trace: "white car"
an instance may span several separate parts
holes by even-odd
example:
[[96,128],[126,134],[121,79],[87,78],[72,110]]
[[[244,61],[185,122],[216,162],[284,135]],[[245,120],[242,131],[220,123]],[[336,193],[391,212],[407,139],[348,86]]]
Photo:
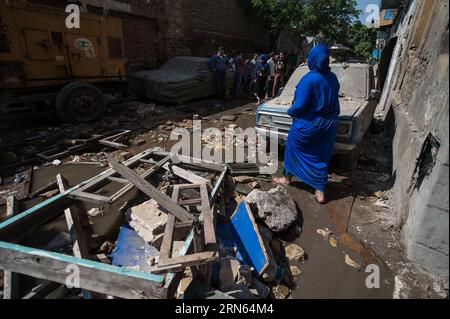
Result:
[[[341,86],[340,97],[340,104],[341,110],[340,117],[340,121],[337,134],[337,141],[335,145],[335,154],[346,154],[351,156],[353,162],[357,161],[359,156],[359,146],[369,128],[372,121],[380,94],[380,92],[375,90],[375,84],[373,70],[369,64],[359,63],[354,63],[348,64],[344,63],[342,64],[331,64],[332,71],[337,75]],[[293,103],[296,87],[302,77],[309,72],[308,66],[300,66],[294,73],[285,87],[280,96],[261,105],[258,110],[256,116],[256,128],[259,133],[267,133],[276,128],[278,137],[282,143],[286,140],[293,121],[293,119],[286,113]]]

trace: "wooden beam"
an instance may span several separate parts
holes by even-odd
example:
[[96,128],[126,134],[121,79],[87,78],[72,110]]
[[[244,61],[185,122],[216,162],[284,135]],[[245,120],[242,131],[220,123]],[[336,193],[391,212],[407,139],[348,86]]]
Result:
[[138,272],[124,267],[118,267],[89,260],[81,259],[71,256],[4,242],[0,241],[0,268],[7,269],[12,269],[16,272],[36,278],[52,281],[65,285],[68,275],[73,274],[75,269],[80,279],[80,288],[104,294],[127,299],[145,299],[160,298],[164,281],[164,277],[155,274]]
[[43,193],[57,188],[57,181],[55,180],[42,187],[34,192],[28,195],[28,199],[32,199],[38,196]]
[[[90,256],[88,243],[85,236],[82,226],[83,222],[83,218],[81,210],[80,211],[76,205],[72,208],[67,208],[64,212],[67,225],[73,244],[72,250],[75,257],[80,258],[89,258]],[[66,179],[59,173],[56,178],[59,190],[62,193],[66,191],[69,187]],[[92,293],[86,290],[82,290],[83,295],[84,299],[92,299]]]
[[211,205],[215,203],[219,194],[221,188],[224,181],[225,177],[228,172],[228,168],[225,166],[222,171],[222,172],[217,181],[211,193],[210,200]]
[[163,261],[160,260],[155,271],[155,272],[166,271],[178,271],[187,267],[198,266],[213,262],[217,260],[218,256],[218,252],[202,252],[173,258]]
[[194,217],[190,213],[180,206],[172,201],[170,198],[141,177],[136,173],[134,171],[123,165],[118,163],[111,155],[107,154],[106,155],[108,161],[115,171],[125,178],[131,183],[148,196],[153,199],[162,207],[167,210],[168,213],[172,214],[181,221],[185,221],[194,220]]
[[[3,298],[6,299],[20,299],[20,274],[9,271],[4,271]],[[7,198],[6,213],[6,218],[10,218],[18,214],[20,210],[19,209],[19,204],[14,195],[12,195]]]
[[[165,229],[164,235],[160,250],[160,259],[158,260],[165,260],[171,258],[172,247],[173,243],[173,235],[174,231],[175,217],[169,213]],[[173,189],[172,198],[172,199],[176,204],[178,202],[179,192],[179,188],[175,186]]]
[[175,165],[171,165],[167,162],[163,167],[164,169],[185,180],[194,184],[202,184],[206,183],[208,186],[212,188],[211,183],[210,181],[204,178],[186,170],[180,167]]
[[45,282],[41,284],[40,284],[29,291],[22,299],[43,299],[46,297],[55,290],[61,286],[62,285],[57,283],[51,282]]
[[128,147],[129,146],[121,143],[119,143],[115,142],[104,139],[103,139],[99,141],[99,143],[105,146],[107,146],[112,148],[121,149],[127,149]]
[[216,244],[217,242],[215,233],[214,220],[213,212],[211,208],[210,203],[208,192],[206,184],[202,184],[200,187],[201,198],[202,202],[202,213],[204,221],[204,242],[205,246],[212,245]]
[[177,203],[181,206],[191,206],[201,204],[202,202],[201,198],[197,198],[199,199],[192,199],[182,200]]

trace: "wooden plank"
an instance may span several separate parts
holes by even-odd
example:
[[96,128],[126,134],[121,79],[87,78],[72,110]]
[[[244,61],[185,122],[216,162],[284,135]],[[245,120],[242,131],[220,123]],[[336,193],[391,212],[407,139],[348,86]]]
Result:
[[165,260],[160,260],[157,266],[156,271],[164,269],[166,272],[170,269],[176,269],[183,268],[202,265],[208,263],[216,261],[218,257],[218,252],[201,252],[184,256],[181,256]]
[[[173,155],[170,155],[163,159],[141,175],[139,176],[144,180],[148,178],[154,174],[159,170],[161,169],[164,164],[171,160],[172,156]],[[129,183],[129,184],[125,186],[120,190],[110,197],[110,202],[113,203],[115,202],[131,190],[134,186],[133,184]]]
[[181,221],[185,221],[194,220],[194,217],[187,211],[183,208],[177,204],[173,202],[170,198],[141,177],[136,173],[134,171],[123,165],[118,163],[110,154],[106,154],[107,159],[110,164],[114,170],[128,180],[140,190],[148,196],[153,199],[162,207],[168,211],[168,213],[172,214]]
[[[225,166],[225,165],[215,163],[215,162],[203,160],[201,159],[185,156],[177,154],[174,154],[174,163],[178,164],[179,163],[183,165],[189,166],[193,168],[197,168],[203,170],[209,171],[222,172]],[[171,153],[169,153],[164,151],[155,151],[154,154],[157,155],[162,156],[166,156]]]
[[214,221],[213,211],[211,209],[209,197],[207,187],[205,183],[200,186],[201,197],[202,203],[202,213],[204,221],[204,243],[206,246],[213,245],[217,243],[215,232]]
[[228,171],[228,168],[225,166],[215,185],[214,186],[213,190],[211,191],[210,202],[212,206],[217,200],[220,190],[221,189],[226,175]]
[[[175,218],[173,215],[169,214],[168,216],[163,239],[160,250],[160,260],[165,260],[171,258],[172,247],[173,243],[173,234],[174,230]],[[173,189],[172,200],[176,203],[178,202],[179,192],[179,188],[175,186]]]
[[[19,274],[9,271],[4,271],[3,298],[6,299],[20,299],[20,278]],[[10,218],[14,216],[19,213],[19,204],[14,195],[12,195],[7,198],[6,213],[6,218]]]
[[[107,182],[107,178],[117,174],[113,169],[109,169],[105,171],[96,176],[87,183],[81,187],[79,189],[80,192],[87,192],[95,190],[95,188],[99,187],[103,185]],[[149,149],[135,156],[124,162],[125,167],[126,166],[130,166],[134,165],[140,161],[143,158],[147,157],[151,155],[153,151],[152,149]]]
[[118,183],[123,184],[127,184],[128,186],[129,182],[125,179],[117,177],[108,177],[108,179],[109,181]]
[[[38,227],[47,221],[52,219],[62,214],[63,210],[70,204],[71,199],[67,196],[90,182],[92,180],[87,180],[73,187],[65,192],[48,199],[29,209],[1,223],[0,224],[0,240],[7,240],[11,241],[14,239],[16,240],[21,238],[34,228]],[[58,208],[63,207],[61,210]]]
[[19,212],[19,204],[17,200],[14,195],[10,195],[12,196],[8,196],[6,203],[6,218],[10,218],[18,214]]
[[171,165],[167,163],[162,167],[166,170],[183,179],[194,184],[205,184],[205,183],[210,187],[212,188],[211,183],[210,181],[204,178],[186,170],[180,167],[175,165]]
[[127,299],[142,299],[159,298],[161,293],[164,281],[164,277],[156,274],[139,272],[127,268],[114,266],[89,260],[81,259],[71,256],[4,242],[0,241],[0,268],[8,269],[12,269],[16,272],[36,278],[48,280],[62,284],[66,283],[68,274],[73,273],[73,269],[76,269],[80,279],[80,288],[104,294]]
[[22,299],[43,299],[46,297],[55,290],[61,286],[62,285],[57,283],[51,282],[43,282],[45,283],[40,284],[27,293]]
[[197,205],[202,203],[202,199],[200,198],[196,199],[194,199],[182,200],[177,203],[181,206],[190,206]]
[[105,146],[111,147],[112,148],[123,149],[127,149],[128,147],[129,146],[121,143],[119,143],[115,142],[104,139],[103,139],[99,141],[99,143]]
[[57,181],[55,180],[40,188],[34,192],[28,195],[28,199],[32,199],[38,196],[43,193],[57,188]]
[[92,193],[77,191],[75,191],[70,195],[71,197],[79,200],[88,202],[96,204],[111,204],[111,201],[110,197],[99,195]]
[[[76,205],[72,208],[68,208],[64,211],[66,222],[73,245],[72,251],[75,257],[82,258],[89,258],[90,256],[88,243],[84,234],[82,226],[83,222],[82,213]],[[69,187],[66,179],[59,173],[56,177],[58,188],[61,193],[65,192]],[[92,299],[93,297],[92,293],[86,290],[82,290],[83,295],[84,299]]]

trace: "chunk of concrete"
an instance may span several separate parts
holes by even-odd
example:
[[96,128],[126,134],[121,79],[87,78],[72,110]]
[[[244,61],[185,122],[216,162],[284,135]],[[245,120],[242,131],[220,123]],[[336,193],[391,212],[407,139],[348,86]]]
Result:
[[298,215],[297,208],[295,203],[284,187],[279,186],[276,188],[272,189],[267,192],[258,190],[255,190],[248,195],[245,201],[252,206],[256,218],[265,222],[269,229],[275,232],[281,232],[287,230],[297,219]]
[[290,244],[285,247],[285,252],[286,256],[290,263],[294,263],[303,262],[305,259],[305,253],[304,251],[299,245],[295,244]]
[[164,232],[167,221],[167,214],[161,211],[157,202],[153,200],[150,200],[142,204],[131,208],[127,210],[126,215],[128,221],[130,226],[148,243],[152,242],[156,236]]

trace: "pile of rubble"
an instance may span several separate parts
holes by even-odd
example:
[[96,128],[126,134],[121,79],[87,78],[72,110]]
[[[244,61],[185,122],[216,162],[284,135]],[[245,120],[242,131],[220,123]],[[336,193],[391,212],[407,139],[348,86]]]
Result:
[[[39,237],[41,244],[34,248],[51,253],[62,253],[72,255],[80,260],[92,260],[96,262],[92,267],[100,275],[81,277],[81,290],[75,291],[75,295],[94,298],[109,296],[124,298],[208,298],[212,297],[248,299],[287,298],[295,287],[294,279],[301,275],[300,265],[306,258],[305,252],[298,245],[283,242],[280,238],[286,232],[299,230],[296,205],[285,188],[272,186],[266,176],[259,175],[257,170],[247,165],[243,171],[247,175],[239,175],[238,167],[196,161],[156,149],[149,149],[135,156],[120,150],[110,153],[73,155],[72,162],[93,162],[111,166],[106,171],[69,189],[62,176],[58,175],[53,182],[40,190],[40,198],[48,198],[29,211],[17,216],[19,220],[36,212],[47,211],[48,219],[33,221],[29,228],[35,230],[25,242],[33,242],[38,234],[49,234],[56,224],[50,217],[65,216],[69,232],[63,231],[46,241]],[[9,278],[17,265],[8,256],[12,254],[22,254],[26,257],[34,252],[6,245],[0,249],[0,264],[6,268],[5,276]],[[23,226],[3,223],[0,227],[0,244]],[[61,283],[58,270],[46,269],[46,277],[57,289]],[[20,268],[21,273],[32,277],[41,271],[39,266],[31,263],[27,268]],[[123,186],[111,196],[105,189],[118,189],[108,186],[115,183]],[[121,269],[118,279],[108,279],[116,269]],[[59,254],[53,262],[64,262],[65,257]],[[107,273],[100,264],[112,267]],[[133,190],[139,189],[131,198],[127,195]],[[129,275],[137,282],[129,282]],[[72,204],[78,202],[76,210]],[[72,205],[65,208],[64,203]]]

